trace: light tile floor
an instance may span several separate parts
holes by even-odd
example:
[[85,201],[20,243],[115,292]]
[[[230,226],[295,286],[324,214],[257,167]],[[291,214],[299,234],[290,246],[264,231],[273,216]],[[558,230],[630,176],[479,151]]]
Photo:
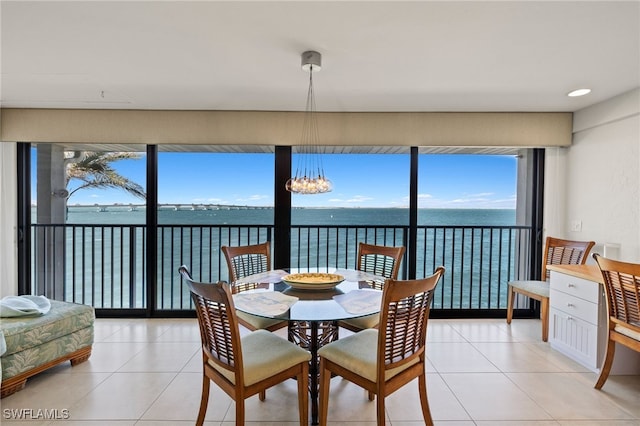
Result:
[[[449,426],[543,426],[556,425],[579,426],[623,426],[640,425],[640,376],[611,376],[601,392],[593,388],[596,375],[540,342],[540,321],[515,319],[510,327],[502,320],[430,320],[428,335],[428,395],[436,425]],[[73,368],[66,363],[30,379],[25,389],[1,401],[1,425],[146,426],[193,426],[199,405],[201,384],[199,338],[196,320],[136,319],[98,319],[95,326],[95,344],[90,360]],[[359,426],[375,424],[375,403],[369,402],[364,391],[340,378],[331,380],[329,425]],[[297,424],[296,386],[293,380],[270,389],[264,402],[253,396],[247,403],[247,424],[269,426]],[[415,426],[423,424],[416,383],[411,383],[386,399],[388,424],[395,426]],[[234,425],[233,401],[213,385],[205,424],[227,426]],[[35,417],[42,414],[47,409],[47,415],[58,415],[56,420],[17,420],[18,415]]]

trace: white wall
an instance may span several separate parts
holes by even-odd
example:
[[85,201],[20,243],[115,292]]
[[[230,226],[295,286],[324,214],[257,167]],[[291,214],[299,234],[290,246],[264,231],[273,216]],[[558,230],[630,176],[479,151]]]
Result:
[[[640,89],[636,89],[575,113],[574,120],[573,142],[571,147],[548,149],[546,157],[545,213],[546,233],[565,238],[596,241],[595,251],[604,254],[604,246],[610,243],[620,246],[618,252],[607,247],[607,256],[630,262],[640,262]],[[581,224],[581,230],[574,228],[576,224]]]
[[17,183],[16,156],[16,144],[12,143],[0,142],[0,297],[17,294],[17,240],[16,236],[17,218],[17,208],[16,204],[17,194],[16,187]]

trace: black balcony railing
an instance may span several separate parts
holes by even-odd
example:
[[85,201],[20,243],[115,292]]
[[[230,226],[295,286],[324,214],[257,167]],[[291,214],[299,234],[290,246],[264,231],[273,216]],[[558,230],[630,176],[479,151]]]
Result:
[[[506,288],[509,280],[529,278],[531,228],[519,226],[419,226],[414,248],[408,239],[408,227],[359,226],[292,226],[291,231],[291,268],[355,268],[358,242],[385,245],[404,245],[407,249],[400,273],[400,278],[409,278],[407,255],[415,249],[416,277],[428,276],[438,266],[443,265],[447,269],[434,298],[433,310],[496,310],[506,308]],[[151,284],[146,275],[146,225],[32,225],[32,292],[55,299],[87,304],[102,309],[143,309],[148,307],[146,286]],[[197,279],[204,281],[228,280],[228,271],[220,250],[221,246],[252,244],[272,239],[273,226],[243,225],[159,225],[157,231],[157,265],[155,310],[191,310],[189,291],[177,274],[178,266],[187,264]]]

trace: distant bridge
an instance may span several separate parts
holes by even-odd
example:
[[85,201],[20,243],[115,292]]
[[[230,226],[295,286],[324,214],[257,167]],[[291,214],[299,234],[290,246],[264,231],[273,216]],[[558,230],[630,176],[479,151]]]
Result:
[[[158,205],[158,210],[190,211],[201,210],[256,210],[271,209],[274,207],[266,206],[231,205],[225,204],[215,204],[195,203],[191,204],[179,203],[162,203]],[[101,204],[97,203],[95,204],[75,204],[67,206],[70,208],[93,208],[97,211],[104,212],[108,211],[121,210],[135,211],[146,208],[146,204]]]

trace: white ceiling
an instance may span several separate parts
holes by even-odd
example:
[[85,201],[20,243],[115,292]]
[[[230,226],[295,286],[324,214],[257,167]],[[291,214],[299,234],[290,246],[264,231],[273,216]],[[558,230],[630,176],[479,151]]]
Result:
[[[152,1],[130,2],[103,1],[1,1],[1,97],[2,107],[33,108],[204,109],[209,110],[304,110],[309,74],[300,69],[300,53],[315,49],[323,54],[323,70],[313,76],[318,110],[331,111],[574,111],[640,86],[640,1],[527,2],[335,1],[252,1]],[[567,98],[567,91],[586,86],[594,91],[583,98]]]

